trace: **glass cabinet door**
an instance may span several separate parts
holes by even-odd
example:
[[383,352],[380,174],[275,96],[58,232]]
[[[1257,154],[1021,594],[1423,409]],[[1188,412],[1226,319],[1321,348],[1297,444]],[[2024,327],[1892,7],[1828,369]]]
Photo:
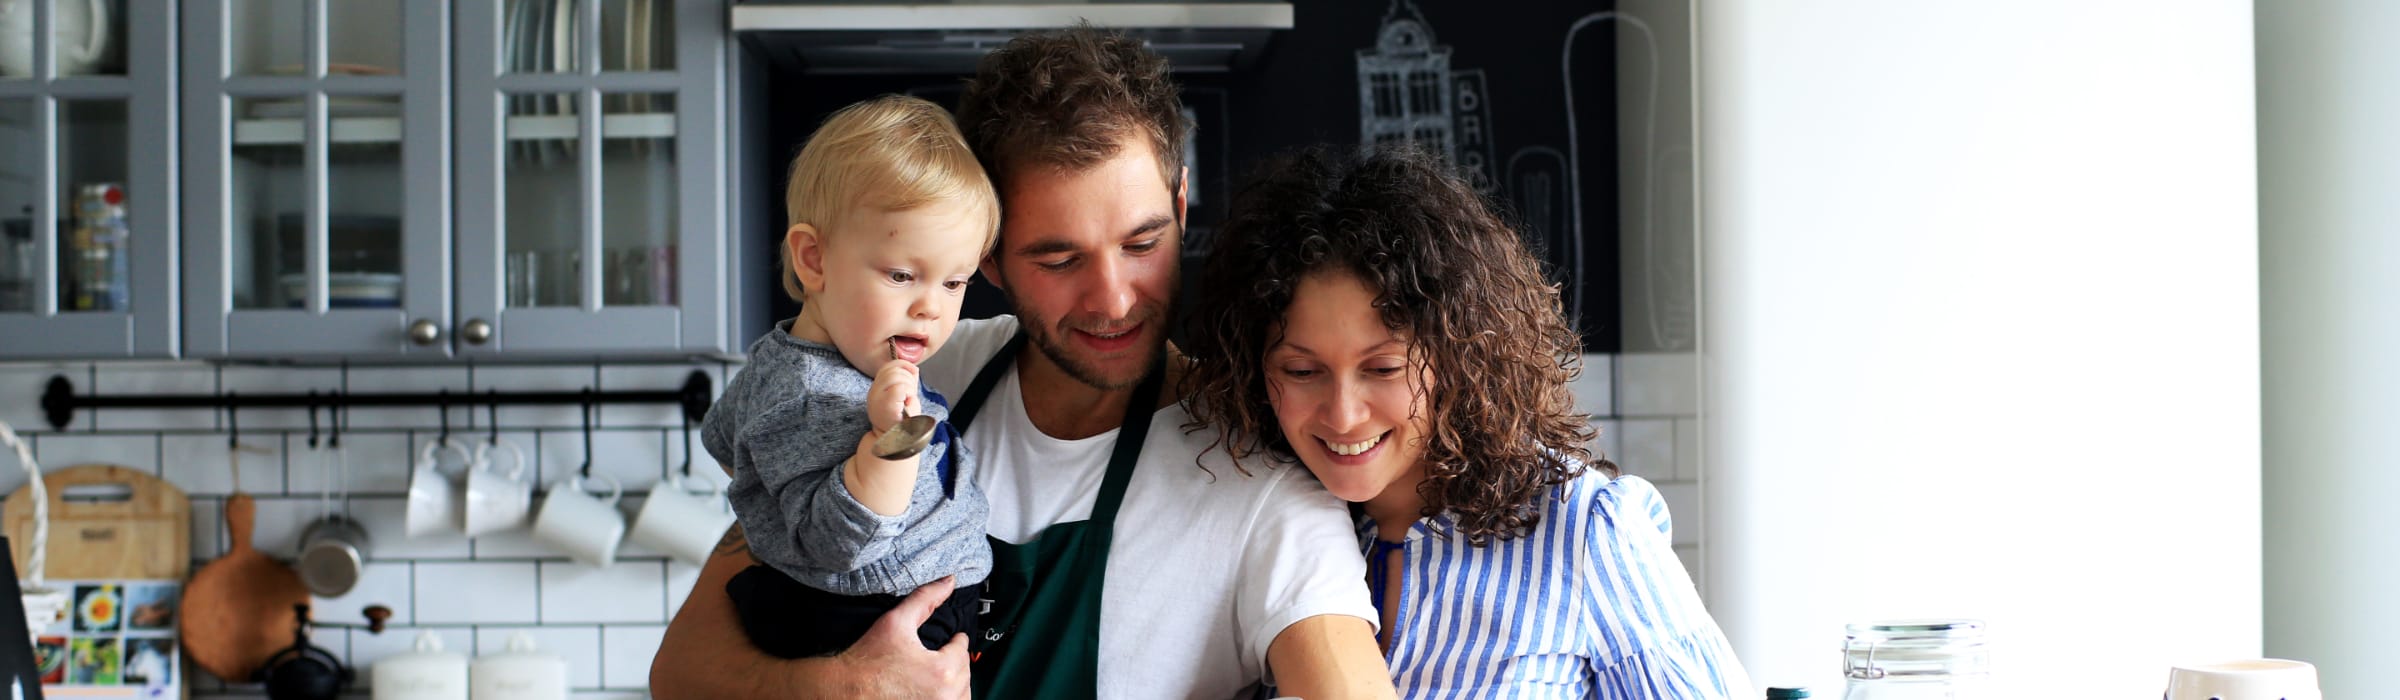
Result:
[[446,148],[446,5],[402,0],[205,0],[188,4],[183,96],[188,120],[186,196],[192,200],[191,260],[185,284],[195,302],[186,314],[191,355],[207,357],[281,357],[448,353],[448,187],[441,156]]
[[172,356],[176,351],[171,254],[177,239],[174,192],[167,168],[175,147],[170,80],[174,58],[165,51],[166,23],[125,21],[128,10],[172,22],[174,3],[149,0],[29,0],[0,3],[0,339],[0,359]]
[[461,352],[532,355],[676,353],[722,351],[723,294],[713,269],[724,224],[724,177],[718,164],[725,12],[722,3],[662,0],[485,0],[459,3],[458,142]]

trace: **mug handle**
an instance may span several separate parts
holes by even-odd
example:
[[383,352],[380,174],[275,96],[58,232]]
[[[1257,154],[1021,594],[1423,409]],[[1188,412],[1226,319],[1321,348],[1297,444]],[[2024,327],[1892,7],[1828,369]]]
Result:
[[[89,35],[80,55],[76,57],[79,63],[96,64],[105,51],[110,28],[107,0],[89,0],[90,14],[91,19]],[[62,54],[64,47],[60,47]],[[57,72],[54,64],[54,73]]]
[[621,483],[606,474],[595,474],[588,478],[578,477],[572,482],[574,487],[580,490],[587,481],[605,481],[609,486],[609,494],[606,498],[602,499],[604,504],[613,506],[620,500],[622,493]]
[[[521,449],[511,443],[504,441],[494,443],[483,443],[478,452],[488,451],[489,447],[495,444],[500,447],[505,449],[505,453],[512,457],[511,467],[506,473],[506,477],[512,481],[521,481],[526,467],[526,459]],[[482,462],[485,466],[490,467],[496,465],[496,461],[487,458]]]

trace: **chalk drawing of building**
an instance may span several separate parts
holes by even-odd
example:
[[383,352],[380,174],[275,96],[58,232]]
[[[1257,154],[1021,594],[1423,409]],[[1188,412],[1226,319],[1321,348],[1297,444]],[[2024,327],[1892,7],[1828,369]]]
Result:
[[1449,47],[1435,44],[1431,28],[1412,2],[1393,0],[1383,20],[1375,49],[1357,51],[1358,86],[1360,91],[1360,141],[1364,144],[1380,144],[1413,140],[1434,152],[1455,157],[1456,140],[1451,108],[1453,98]]

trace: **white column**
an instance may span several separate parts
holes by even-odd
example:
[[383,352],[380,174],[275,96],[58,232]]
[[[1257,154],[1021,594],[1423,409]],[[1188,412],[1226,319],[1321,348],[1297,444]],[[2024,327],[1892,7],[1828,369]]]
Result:
[[2002,697],[2157,697],[2173,661],[2257,655],[2261,649],[2259,319],[2251,4],[2165,0],[1932,3],[1897,0],[1711,0],[1699,7],[1702,323],[1709,584],[1713,607],[1760,685],[1805,684],[1835,694],[1843,623],[1893,617],[1964,616],[1990,623]]
[[2400,27],[2400,6],[2384,0],[2327,0],[2312,2],[2260,2],[2257,7],[2262,312],[2265,419],[2265,652],[2318,663],[2326,698],[2391,696],[2388,674],[2400,652],[2400,475],[2394,455],[2400,455],[2400,195],[2400,47],[2389,39]]

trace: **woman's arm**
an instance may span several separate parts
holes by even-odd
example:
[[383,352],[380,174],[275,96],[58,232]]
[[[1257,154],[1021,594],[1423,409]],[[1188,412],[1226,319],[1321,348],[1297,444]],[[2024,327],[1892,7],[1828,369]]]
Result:
[[921,588],[880,619],[853,647],[835,656],[788,660],[766,655],[748,642],[725,584],[734,576],[754,563],[739,525],[730,529],[700,573],[694,587],[666,631],[652,665],[650,680],[652,696],[665,700],[696,698],[968,698],[969,677],[964,634],[939,650],[925,650],[914,632],[949,595],[953,585],[946,579]]
[[1315,699],[1368,698],[1396,698],[1390,671],[1377,651],[1373,630],[1364,620],[1346,615],[1320,615],[1300,620],[1285,628],[1268,647],[1268,662],[1274,678],[1278,695]]

